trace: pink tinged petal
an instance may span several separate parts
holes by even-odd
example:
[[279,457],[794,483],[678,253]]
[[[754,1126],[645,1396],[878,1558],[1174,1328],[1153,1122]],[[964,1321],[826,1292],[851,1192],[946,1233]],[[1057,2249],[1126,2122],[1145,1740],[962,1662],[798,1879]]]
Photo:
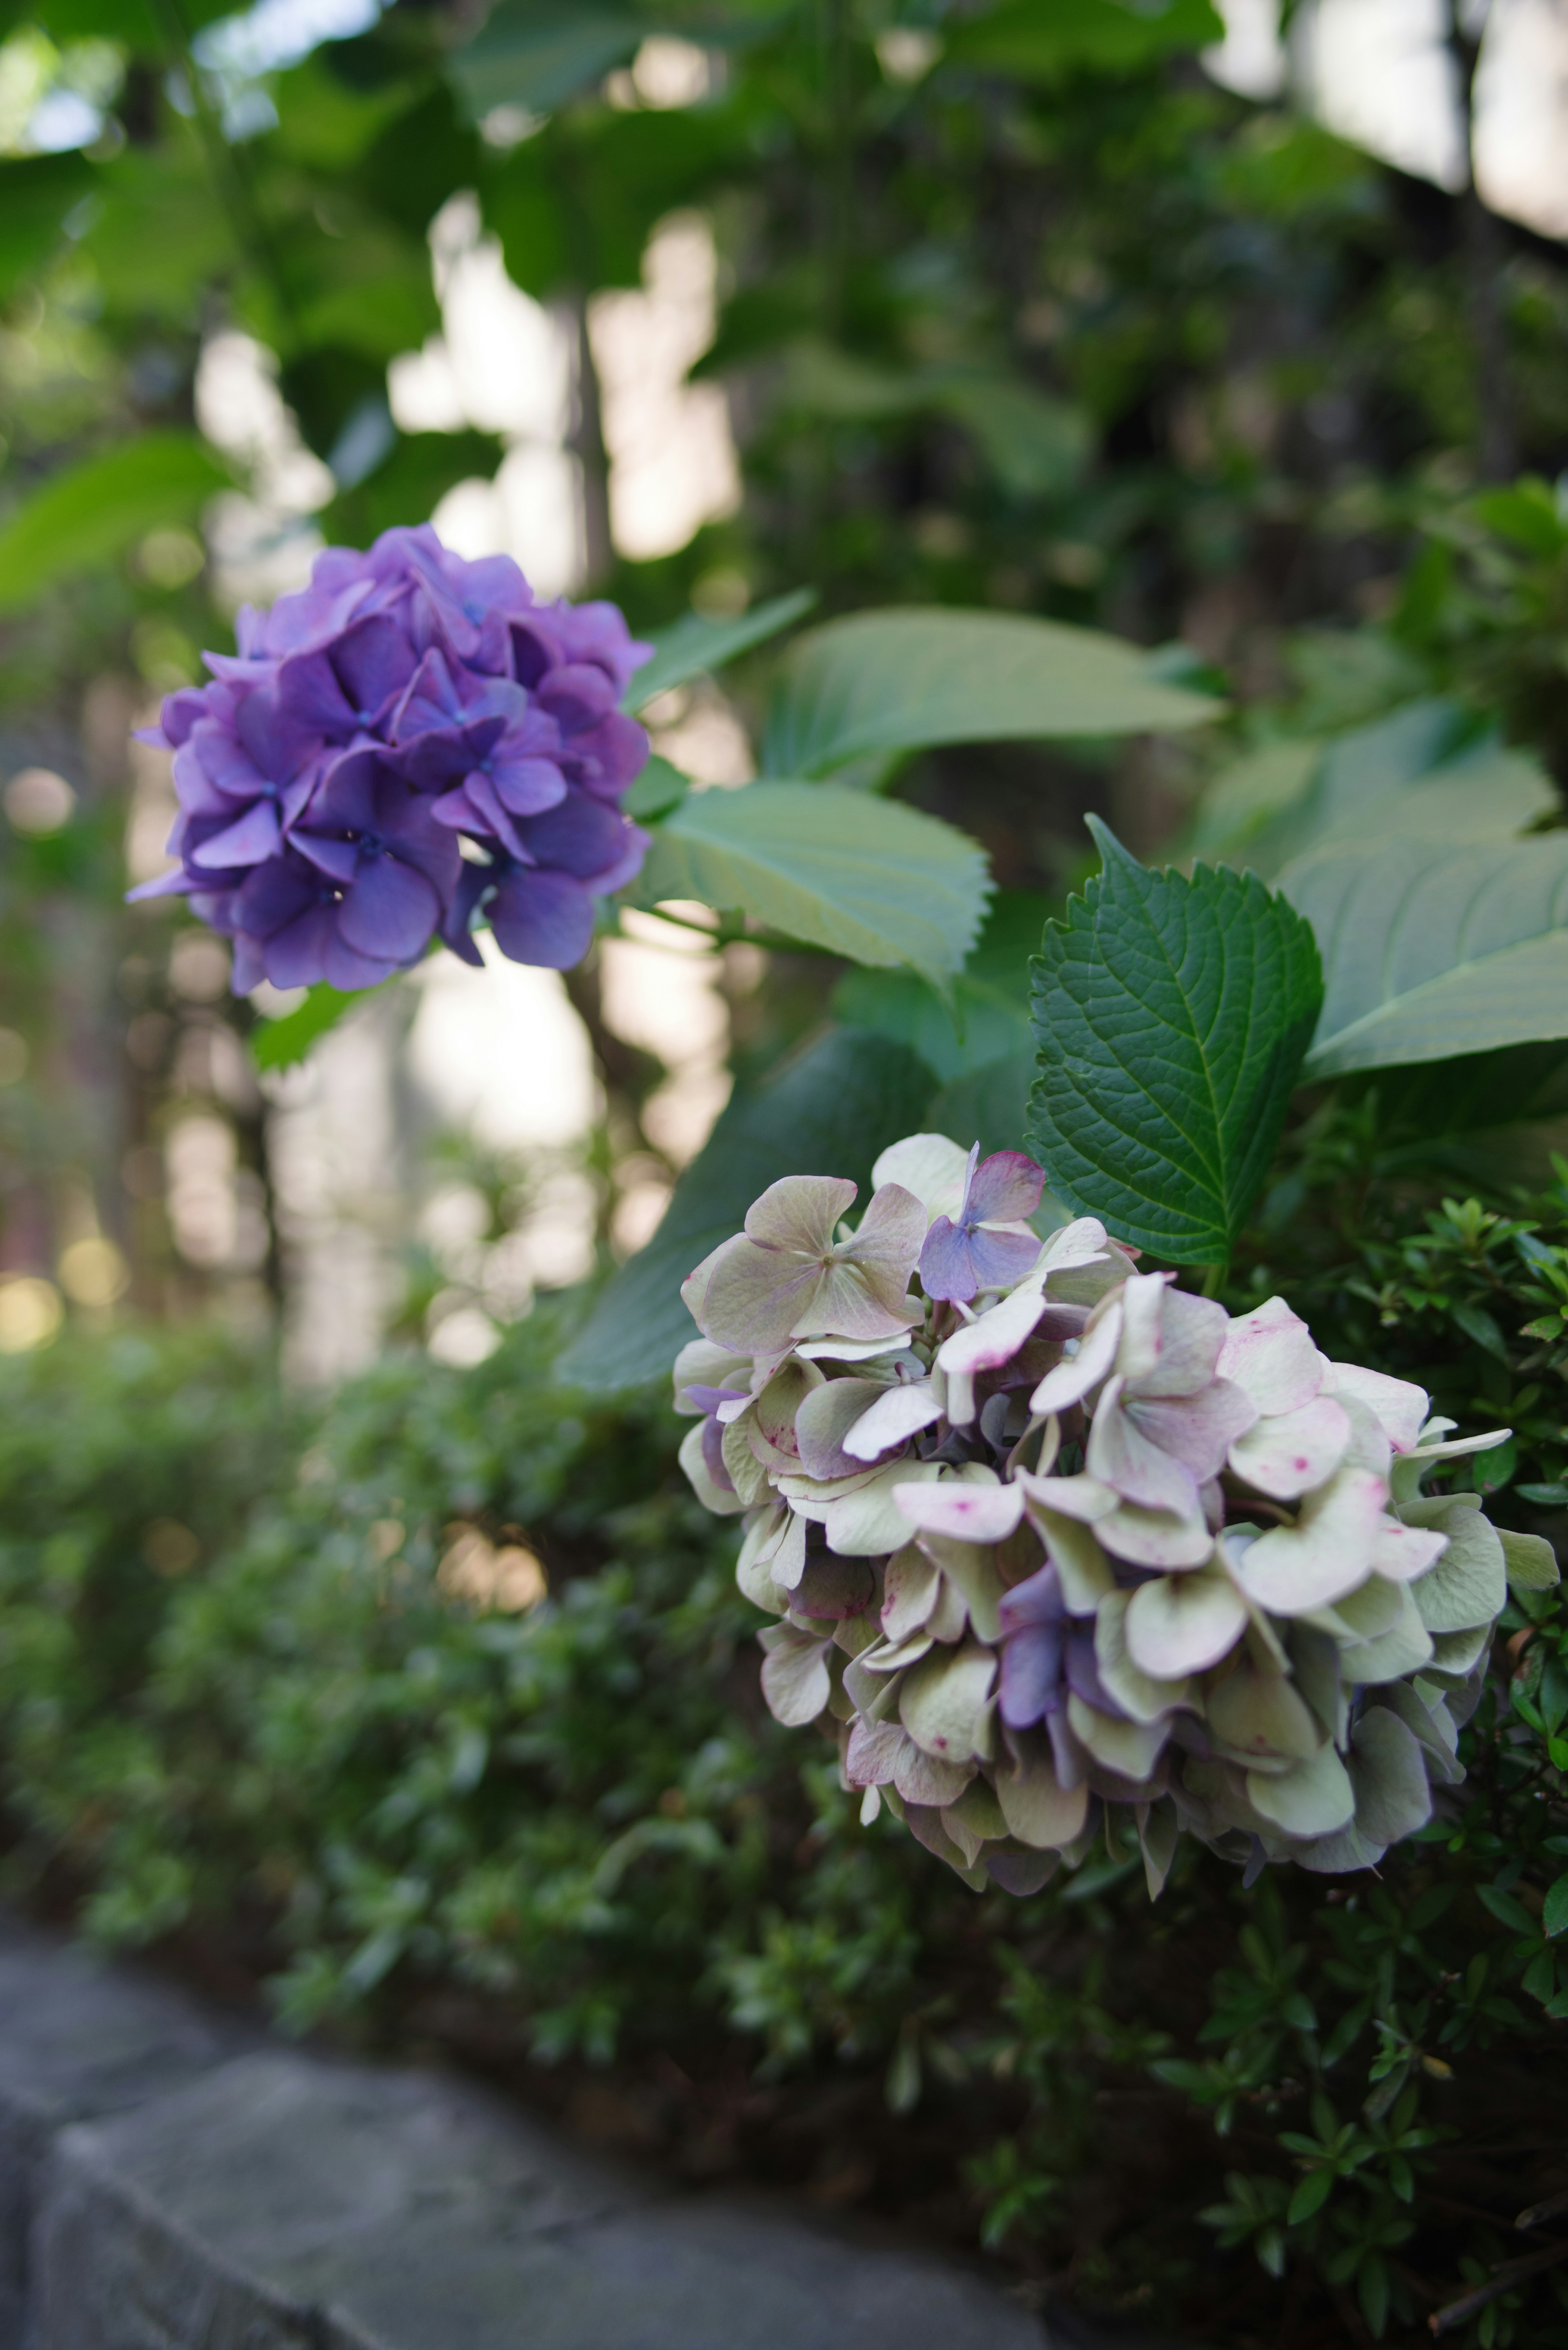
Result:
[[1272,1529],[1241,1553],[1236,1573],[1247,1596],[1276,1614],[1293,1616],[1331,1604],[1357,1587],[1368,1576],[1384,1526],[1386,1490],[1385,1482],[1368,1470],[1341,1468],[1324,1487],[1306,1496],[1297,1525]]
[[339,933],[345,944],[357,952],[397,964],[410,959],[426,945],[441,917],[441,906],[435,889],[424,876],[389,854],[373,858],[363,867],[339,912]]
[[915,1268],[925,1232],[925,1216],[920,1201],[898,1184],[884,1184],[874,1194],[857,1232],[843,1253],[846,1259],[894,1283],[900,1298]]
[[1113,1305],[1099,1322],[1085,1333],[1075,1351],[1046,1375],[1031,1398],[1030,1410],[1036,1417],[1064,1410],[1078,1403],[1109,1374],[1116,1357],[1124,1326],[1121,1305]]
[[[1160,1302],[1158,1358],[1150,1369],[1137,1378],[1140,1394],[1159,1399],[1195,1395],[1213,1379],[1230,1320],[1223,1307],[1217,1303],[1167,1286]],[[1134,1276],[1152,1282],[1159,1276]]]
[[896,1646],[922,1629],[941,1598],[942,1578],[940,1566],[912,1542],[893,1555],[885,1572],[881,1625],[886,1640]]
[[1449,1536],[1435,1530],[1423,1530],[1389,1519],[1385,1524],[1372,1555],[1373,1571],[1395,1582],[1408,1583],[1427,1573],[1449,1546]]
[[722,1245],[683,1285],[682,1295],[705,1335],[722,1344],[747,1351],[771,1351],[788,1347],[797,1316],[815,1296],[822,1280],[819,1263],[798,1253],[760,1246],[742,1234]]
[[1331,1397],[1318,1397],[1293,1409],[1270,1414],[1231,1445],[1228,1462],[1234,1473],[1256,1491],[1280,1501],[1293,1501],[1325,1480],[1342,1461],[1350,1444],[1352,1425],[1343,1407]]
[[845,1179],[808,1176],[784,1177],[768,1187],[747,1211],[743,1228],[749,1240],[769,1248],[815,1257],[825,1255],[832,1246],[836,1229],[857,1198],[857,1187]]
[[894,1487],[894,1499],[900,1514],[920,1532],[975,1543],[996,1543],[1006,1539],[1023,1520],[1024,1495],[1017,1484],[989,1486],[945,1482],[939,1483],[906,1483]]
[[1231,1321],[1218,1363],[1219,1375],[1239,1385],[1251,1397],[1261,1414],[1272,1416],[1293,1412],[1309,1403],[1320,1391],[1325,1366],[1306,1326],[1279,1296]]
[[864,1787],[891,1783],[899,1754],[910,1742],[899,1723],[873,1721],[857,1718],[851,1727],[845,1757],[845,1775],[852,1786]]
[[1185,1516],[1199,1509],[1198,1480],[1190,1470],[1150,1440],[1120,1405],[1125,1382],[1118,1378],[1107,1382],[1096,1404],[1085,1452],[1085,1464],[1091,1475],[1114,1488],[1124,1500],[1148,1509],[1170,1511]]
[[1042,1253],[1040,1241],[1032,1232],[1016,1232],[981,1225],[970,1235],[970,1260],[981,1289],[1010,1288],[1033,1274]]
[[1094,1533],[1105,1550],[1127,1563],[1169,1572],[1200,1566],[1213,1555],[1214,1539],[1201,1513],[1185,1515],[1123,1502],[1115,1511],[1094,1523]]
[[871,1463],[941,1418],[942,1408],[933,1382],[928,1379],[903,1383],[881,1390],[867,1410],[857,1419],[843,1440],[845,1452],[856,1462]]
[[1160,1575],[1133,1592],[1126,1614],[1125,1633],[1127,1653],[1141,1670],[1158,1679],[1179,1679],[1210,1669],[1231,1650],[1251,1619],[1246,1603],[1224,1568],[1213,1564],[1190,1572]]
[[1124,1396],[1121,1409],[1143,1436],[1179,1461],[1200,1483],[1216,1476],[1224,1465],[1229,1449],[1257,1421],[1256,1407],[1241,1388],[1223,1379],[1216,1379],[1194,1396],[1167,1399],[1149,1398],[1144,1390]]
[[1046,1241],[1041,1268],[1046,1274],[1062,1273],[1108,1261],[1107,1237],[1103,1225],[1096,1218],[1076,1218],[1054,1232]]
[[1019,1352],[1045,1312],[1045,1298],[1042,1291],[1020,1290],[951,1335],[939,1350],[935,1362],[948,1378],[947,1417],[956,1426],[968,1426],[976,1414],[972,1381],[981,1372],[1002,1367]]
[[794,1414],[794,1435],[801,1467],[808,1475],[824,1481],[852,1473],[866,1465],[864,1459],[848,1453],[845,1440],[885,1392],[877,1381],[846,1378],[823,1382],[803,1397]]
[[1348,1398],[1365,1406],[1378,1419],[1396,1452],[1408,1451],[1414,1447],[1429,1409],[1428,1393],[1416,1385],[1355,1365],[1330,1363],[1324,1381],[1325,1390],[1344,1399]]
[[1007,1222],[1025,1220],[1038,1210],[1044,1182],[1044,1169],[1022,1152],[1005,1151],[992,1155],[979,1164],[971,1179],[965,1206],[966,1222]]
[[956,1762],[942,1760],[928,1753],[900,1731],[902,1742],[896,1754],[893,1782],[907,1804],[937,1808],[955,1802],[977,1776],[973,1762]]

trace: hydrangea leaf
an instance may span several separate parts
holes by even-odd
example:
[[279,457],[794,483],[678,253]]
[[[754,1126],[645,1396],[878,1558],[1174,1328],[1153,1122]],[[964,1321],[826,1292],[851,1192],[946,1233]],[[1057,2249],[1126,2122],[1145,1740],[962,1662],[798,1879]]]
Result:
[[1057,1198],[1077,1211],[1098,1216],[1117,1237],[1181,1264],[1229,1259],[1267,1170],[1323,998],[1319,960],[1308,923],[1255,878],[1199,866],[1192,877],[1145,870],[1095,818],[1105,869],[1047,930],[1034,965],[1033,1022],[1040,1059],[1026,1139]]
[[932,1078],[917,1056],[886,1038],[844,1028],[830,1033],[763,1087],[738,1087],[704,1149],[683,1175],[653,1240],[611,1279],[557,1367],[564,1380],[607,1392],[663,1378],[679,1348],[696,1333],[680,1293],[681,1282],[716,1246],[742,1230],[748,1210],[774,1180],[798,1172],[844,1174],[862,1186],[861,1198],[868,1199],[872,1164],[880,1150],[921,1124]]
[[1018,615],[943,608],[861,612],[813,629],[792,650],[781,689],[768,714],[762,761],[764,775],[822,776],[856,760],[943,743],[1112,734],[1195,726],[1220,715],[1220,703],[1163,681],[1147,653],[1112,636]]
[[231,484],[232,475],[219,456],[193,432],[148,432],[56,471],[12,510],[0,532],[0,612],[17,609],[59,578],[117,557],[151,529],[194,515],[211,496]]
[[765,782],[741,789],[694,792],[678,806],[657,835],[636,889],[637,902],[649,907],[666,899],[696,899],[720,909],[741,910],[766,928],[868,965],[909,965],[942,987],[961,968],[978,933],[990,889],[986,860],[977,845],[954,828],[912,808],[868,795],[794,782]]
[[1440,837],[1366,848],[1349,846],[1301,859],[1282,876],[1282,888],[1312,925],[1323,954],[1326,995],[1304,1072],[1312,1079],[1359,1070],[1431,1061],[1568,1035],[1568,836],[1557,833],[1514,844],[1459,846]]
[[349,1011],[364,1000],[361,993],[343,993],[323,981],[309,988],[303,1002],[277,1018],[261,1021],[250,1035],[250,1048],[255,1066],[263,1071],[285,1069],[304,1060],[317,1040],[336,1026]]
[[653,636],[653,655],[634,675],[621,705],[628,711],[638,712],[659,694],[716,669],[782,632],[807,612],[817,600],[815,591],[807,588],[774,598],[729,620],[713,620],[693,611]]

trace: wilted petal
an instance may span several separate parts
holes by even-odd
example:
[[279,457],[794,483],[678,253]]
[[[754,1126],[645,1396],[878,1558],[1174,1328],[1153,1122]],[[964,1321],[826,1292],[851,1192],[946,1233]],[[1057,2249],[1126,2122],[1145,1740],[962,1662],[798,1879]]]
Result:
[[1200,1511],[1188,1515],[1124,1502],[1110,1513],[1095,1522],[1094,1534],[1106,1550],[1127,1564],[1169,1571],[1199,1566],[1213,1555],[1214,1538]]
[[973,1379],[982,1371],[1002,1367],[1018,1353],[1046,1309],[1044,1292],[1027,1288],[1015,1293],[951,1335],[940,1348],[935,1361],[949,1380],[948,1418],[956,1426],[966,1426],[974,1417]]
[[847,1378],[823,1382],[804,1397],[794,1413],[794,1438],[802,1468],[811,1476],[826,1480],[850,1473],[866,1465],[867,1456],[852,1456],[846,1449],[845,1439],[888,1392],[876,1381]]
[[909,1670],[900,1692],[899,1713],[905,1728],[919,1746],[940,1760],[964,1762],[979,1752],[984,1741],[983,1720],[996,1671],[996,1659],[990,1650],[971,1642],[954,1651],[934,1651]]
[[[1159,1295],[1156,1360],[1146,1370],[1133,1371],[1128,1343],[1124,1340],[1124,1360],[1117,1365],[1137,1381],[1139,1394],[1148,1397],[1184,1397],[1195,1394],[1213,1379],[1229,1324],[1227,1313],[1217,1302],[1199,1297],[1165,1285]],[[1129,1293],[1136,1284],[1159,1283],[1160,1275],[1135,1276],[1127,1284]]]
[[1448,1546],[1448,1535],[1437,1530],[1415,1528],[1390,1518],[1384,1524],[1373,1555],[1372,1565],[1376,1574],[1400,1583],[1409,1583],[1428,1571]]
[[857,1719],[851,1726],[845,1756],[845,1775],[851,1785],[862,1787],[889,1783],[893,1780],[895,1765],[900,1751],[910,1742],[898,1722],[878,1722]]
[[826,1659],[830,1640],[796,1631],[792,1626],[779,1626],[758,1636],[768,1648],[761,1675],[763,1696],[774,1718],[786,1727],[801,1727],[815,1720],[826,1708],[832,1691]]
[[1351,1440],[1351,1423],[1343,1407],[1334,1398],[1323,1395],[1296,1409],[1265,1417],[1231,1446],[1229,1462],[1235,1474],[1259,1492],[1280,1501],[1294,1501],[1312,1488],[1324,1482],[1344,1458]]

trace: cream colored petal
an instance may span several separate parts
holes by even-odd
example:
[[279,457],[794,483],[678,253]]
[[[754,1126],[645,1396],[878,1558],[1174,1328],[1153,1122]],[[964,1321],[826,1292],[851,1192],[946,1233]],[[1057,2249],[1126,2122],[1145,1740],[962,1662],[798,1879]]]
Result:
[[1237,1575],[1247,1596],[1277,1615],[1294,1616],[1334,1603],[1366,1578],[1383,1526],[1386,1489],[1382,1480],[1367,1470],[1342,1468],[1323,1486],[1306,1497],[1296,1526],[1272,1528],[1240,1554]]
[[1324,1384],[1324,1390],[1344,1399],[1351,1397],[1369,1409],[1381,1423],[1397,1452],[1407,1452],[1414,1447],[1428,1413],[1428,1400],[1426,1391],[1413,1384],[1356,1365],[1331,1362]]
[[921,1201],[928,1222],[940,1212],[955,1217],[962,1201],[969,1151],[945,1136],[919,1133],[894,1144],[881,1153],[872,1170],[873,1185],[877,1188],[892,1182],[902,1187]]
[[1244,1388],[1263,1415],[1273,1416],[1293,1413],[1309,1403],[1319,1392],[1326,1367],[1304,1322],[1277,1295],[1229,1324],[1217,1367],[1219,1374]]
[[1351,1440],[1350,1420],[1342,1405],[1332,1398],[1316,1398],[1297,1409],[1263,1418],[1229,1447],[1229,1464],[1233,1472],[1258,1492],[1280,1501],[1293,1501],[1326,1480],[1346,1454]]
[[1229,1653],[1244,1632],[1249,1617],[1246,1603],[1219,1561],[1192,1571],[1164,1575],[1135,1590],[1127,1614],[1127,1641],[1129,1656],[1145,1672],[1158,1676],[1182,1676],[1209,1669]]
[[1137,1722],[1148,1723],[1161,1720],[1191,1700],[1189,1677],[1152,1676],[1140,1667],[1129,1652],[1127,1637],[1127,1594],[1116,1590],[1106,1596],[1096,1615],[1095,1631],[1096,1659],[1101,1683],[1108,1695]]
[[903,1517],[917,1529],[967,1542],[997,1543],[1005,1540],[1023,1520],[1024,1496],[1019,1485],[986,1484],[943,1480],[940,1482],[924,1482],[895,1487],[895,1500]]
[[986,1741],[985,1715],[996,1670],[996,1659],[990,1650],[971,1643],[953,1652],[935,1651],[909,1671],[900,1693],[899,1714],[905,1728],[923,1751],[947,1762],[966,1762],[981,1751]]
[[843,1447],[849,1457],[872,1463],[894,1447],[903,1443],[941,1417],[942,1404],[935,1383],[927,1378],[886,1388],[845,1435]]

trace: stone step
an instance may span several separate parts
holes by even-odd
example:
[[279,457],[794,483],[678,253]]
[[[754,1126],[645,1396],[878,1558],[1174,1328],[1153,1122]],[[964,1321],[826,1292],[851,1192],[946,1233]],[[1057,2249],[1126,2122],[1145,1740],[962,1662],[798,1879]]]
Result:
[[684,2191],[590,2157],[480,2088],[439,2073],[366,2066],[280,2044],[256,2028],[211,2012],[175,1988],[0,1916],[0,2350],[1048,2350],[1041,2320],[980,2271],[863,2231],[828,2225],[768,2199]]

